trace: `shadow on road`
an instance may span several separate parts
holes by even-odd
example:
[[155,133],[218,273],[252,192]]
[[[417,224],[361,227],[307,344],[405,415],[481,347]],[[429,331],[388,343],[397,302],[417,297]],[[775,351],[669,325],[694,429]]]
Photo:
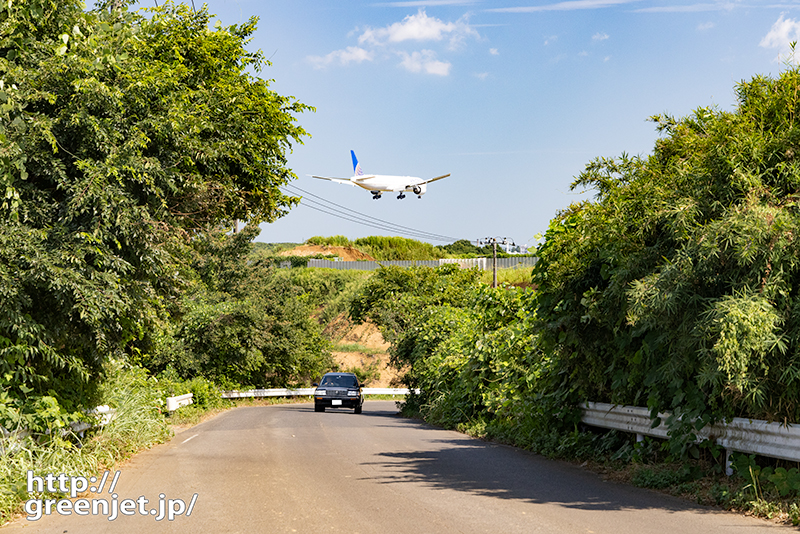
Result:
[[674,512],[688,510],[713,513],[717,511],[647,490],[605,481],[595,474],[569,464],[551,460],[521,450],[468,438],[431,440],[432,450],[418,451],[386,452],[379,455],[381,462],[364,462],[381,472],[393,473],[376,480],[382,484],[417,484],[441,490],[453,490],[500,499],[515,499],[535,503],[557,504],[571,509],[594,510],[633,510],[660,509]]

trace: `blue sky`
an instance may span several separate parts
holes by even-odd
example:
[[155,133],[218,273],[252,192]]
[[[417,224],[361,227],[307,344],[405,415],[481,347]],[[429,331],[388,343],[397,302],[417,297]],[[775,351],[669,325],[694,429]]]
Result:
[[[212,0],[207,5],[223,24],[239,24],[256,14],[261,20],[250,47],[262,49],[273,65],[260,72],[277,92],[317,108],[297,120],[311,135],[287,157],[298,179],[291,184],[308,192],[307,200],[329,201],[360,214],[412,229],[455,239],[503,236],[531,246],[558,211],[591,195],[569,191],[570,183],[593,158],[650,153],[657,134],[648,116],[664,113],[682,117],[701,105],[732,111],[735,101],[734,84],[756,74],[779,74],[790,40],[800,40],[800,2],[643,0],[501,1],[422,0],[418,1]],[[258,242],[300,242],[314,235],[355,237],[404,234],[351,222],[301,205],[273,224],[264,224]],[[367,191],[311,178],[309,174],[346,177],[352,175],[349,150],[354,149],[365,172],[432,177],[451,172],[451,177],[431,184],[422,200],[410,195],[401,201],[390,194],[375,202]]]

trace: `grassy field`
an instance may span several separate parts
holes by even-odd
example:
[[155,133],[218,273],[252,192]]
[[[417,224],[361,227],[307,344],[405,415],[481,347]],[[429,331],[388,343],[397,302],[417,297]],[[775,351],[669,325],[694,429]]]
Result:
[[[497,274],[498,284],[500,285],[505,284],[520,287],[529,287],[531,278],[531,268],[521,268],[515,269],[511,268],[509,269],[498,269]],[[491,286],[493,278],[492,270],[482,271],[481,282]]]

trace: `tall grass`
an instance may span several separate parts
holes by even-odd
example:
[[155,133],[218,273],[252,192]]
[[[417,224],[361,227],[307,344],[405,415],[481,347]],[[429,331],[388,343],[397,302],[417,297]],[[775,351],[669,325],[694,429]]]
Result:
[[70,476],[96,477],[101,470],[113,468],[116,463],[143,449],[170,438],[171,432],[160,412],[161,399],[154,379],[148,377],[142,368],[125,366],[117,362],[112,364],[107,381],[100,388],[102,401],[115,409],[115,417],[110,423],[87,438],[81,438],[73,434],[54,437],[32,436],[20,440],[13,437],[3,438],[3,449],[6,453],[0,456],[0,523],[5,523],[23,510],[24,502],[32,498],[57,498],[49,493],[32,495],[27,493],[27,472],[31,471],[37,476],[66,474]]
[[373,236],[354,240],[355,247],[380,261],[415,260],[434,260],[446,257],[446,252],[430,244],[406,238],[398,237]]
[[339,315],[348,311],[353,296],[361,287],[371,274],[369,271],[324,269],[284,269],[274,274],[284,284],[296,286],[302,289],[304,296],[316,310],[315,316],[321,324],[327,324]]
[[[498,284],[502,285],[503,283],[515,286],[528,287],[531,282],[531,268],[508,268],[504,269],[498,269],[497,274]],[[490,267],[490,270],[482,271],[480,281],[485,284],[491,285],[493,278],[493,273]]]
[[353,247],[353,242],[348,238],[342,235],[330,236],[332,237],[315,236],[307,239],[305,243],[310,245],[325,246],[330,246]]

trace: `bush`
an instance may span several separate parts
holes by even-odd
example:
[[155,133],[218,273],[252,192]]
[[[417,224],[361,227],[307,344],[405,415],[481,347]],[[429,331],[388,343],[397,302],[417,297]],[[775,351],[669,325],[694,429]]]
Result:
[[329,237],[315,236],[307,239],[305,243],[310,245],[325,246],[354,247],[354,243],[345,236],[337,235]]
[[354,246],[379,261],[410,260],[434,260],[443,258],[447,255],[443,251],[430,244],[406,238],[398,237],[372,236],[355,240]]
[[[161,413],[163,401],[155,379],[149,377],[144,369],[130,366],[114,360],[107,364],[107,379],[100,388],[100,401],[115,410],[114,418],[105,427],[86,430],[87,436],[83,438],[69,432],[63,433],[59,431],[50,434],[46,440],[41,440],[37,434],[20,440],[14,437],[2,438],[2,454],[0,458],[0,522],[4,522],[20,511],[24,501],[30,498],[25,484],[27,471],[31,471],[38,476],[64,473],[71,476],[96,476],[101,470],[113,468],[116,463],[143,449],[166,440],[172,435]],[[45,494],[42,498],[55,498],[56,495]]]

